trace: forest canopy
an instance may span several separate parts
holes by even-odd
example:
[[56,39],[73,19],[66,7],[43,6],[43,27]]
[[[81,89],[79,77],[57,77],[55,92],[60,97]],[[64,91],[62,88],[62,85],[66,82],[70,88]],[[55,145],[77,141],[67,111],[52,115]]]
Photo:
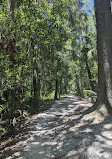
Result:
[[50,100],[59,99],[63,94],[72,93],[87,99],[90,101],[95,101],[98,81],[98,65],[96,45],[96,41],[95,14],[87,0],[52,0],[54,1],[44,0],[1,0],[0,11],[0,82],[0,112],[2,121],[0,121],[3,128],[10,132],[12,132],[16,127],[20,127],[22,122],[28,115],[39,111],[42,104],[44,104]]

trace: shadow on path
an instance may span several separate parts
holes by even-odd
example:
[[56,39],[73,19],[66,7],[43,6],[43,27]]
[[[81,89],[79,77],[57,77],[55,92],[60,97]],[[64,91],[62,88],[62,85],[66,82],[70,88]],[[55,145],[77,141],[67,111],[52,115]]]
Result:
[[36,119],[32,120],[28,126],[29,127],[29,131],[19,138],[6,147],[2,149],[1,159],[101,159],[112,159],[112,125],[109,119],[96,124],[91,123],[93,122],[85,121],[81,120],[85,114],[85,111],[93,105],[84,101],[79,101],[78,98],[70,94],[66,99],[58,101],[54,104],[53,104],[51,108],[43,113],[39,114]]

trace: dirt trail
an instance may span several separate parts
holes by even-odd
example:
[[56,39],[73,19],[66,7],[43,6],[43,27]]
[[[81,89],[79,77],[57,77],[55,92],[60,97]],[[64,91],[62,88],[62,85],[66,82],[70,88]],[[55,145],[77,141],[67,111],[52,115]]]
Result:
[[89,121],[80,120],[84,117],[84,113],[87,108],[93,105],[84,101],[79,101],[78,98],[70,94],[66,99],[58,101],[54,104],[53,104],[51,108],[43,113],[41,113],[34,118],[29,124],[29,130],[27,134],[22,136],[19,140],[16,140],[2,150],[3,152],[0,157],[2,159],[112,159],[112,123],[109,119],[102,121],[98,123],[93,123]]

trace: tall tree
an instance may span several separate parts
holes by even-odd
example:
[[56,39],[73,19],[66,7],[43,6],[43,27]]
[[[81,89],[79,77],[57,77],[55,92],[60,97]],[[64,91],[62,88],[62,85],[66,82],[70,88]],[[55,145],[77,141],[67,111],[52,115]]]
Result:
[[108,113],[112,112],[112,42],[111,44],[112,38],[112,20],[110,0],[94,0],[95,4],[96,25],[97,31],[97,43],[98,61],[98,89],[97,100],[94,106],[94,109],[99,110],[99,112],[103,113],[103,115],[107,115]]

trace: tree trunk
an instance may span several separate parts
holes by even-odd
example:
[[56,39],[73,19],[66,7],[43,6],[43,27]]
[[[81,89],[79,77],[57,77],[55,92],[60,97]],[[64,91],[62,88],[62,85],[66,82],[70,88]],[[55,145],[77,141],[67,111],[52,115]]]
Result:
[[34,98],[34,110],[35,108],[34,112],[36,109],[37,113],[39,110],[39,106],[40,92],[40,85],[39,74],[38,76],[39,72],[38,65],[37,63],[36,54],[34,50],[33,38],[31,39],[32,41],[31,42],[33,57],[33,78],[32,76],[33,84]]
[[111,13],[110,0],[94,0],[95,4],[96,25],[97,29],[97,42],[98,60],[98,88],[97,101],[94,107],[95,109],[99,109],[104,105],[109,113],[111,112],[112,108],[112,27],[111,29],[112,23],[112,18]]
[[[88,63],[87,58],[85,58],[86,68],[87,70],[90,83],[90,84],[92,91],[95,91],[94,85],[92,80],[92,76]],[[87,56],[87,55],[86,54],[86,56]]]
[[64,90],[65,94],[67,94],[67,83],[68,82],[64,81],[64,88],[65,92]]
[[76,83],[77,95],[82,96],[80,85],[79,78],[76,74]]
[[38,83],[37,74],[37,70],[35,69],[33,69],[33,83],[34,97],[34,106],[35,110],[39,111],[39,89],[38,86],[39,88]]
[[[60,100],[60,96],[62,93],[62,80],[60,78],[59,87],[59,98]],[[61,78],[62,78],[62,77],[61,76]]]
[[11,11],[11,16],[14,21],[14,13],[15,5],[15,1],[13,0],[10,1],[11,3],[10,7]]
[[56,79],[55,86],[55,94],[54,99],[57,100],[58,99],[57,94],[58,96],[58,79]]

